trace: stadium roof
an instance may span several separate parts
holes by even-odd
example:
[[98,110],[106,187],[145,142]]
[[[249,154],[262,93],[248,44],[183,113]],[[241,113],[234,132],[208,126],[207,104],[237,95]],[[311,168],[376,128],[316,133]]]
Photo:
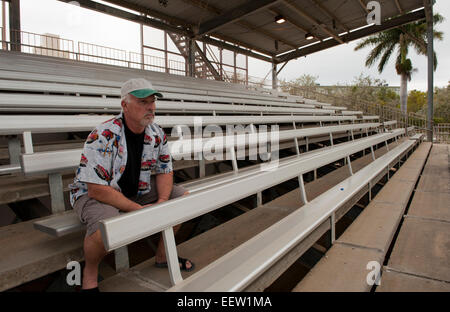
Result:
[[[425,18],[424,0],[379,0],[381,11],[381,25],[367,25],[367,16],[369,12],[366,6],[369,0],[200,0],[108,0],[102,1],[113,5],[107,5],[89,0],[77,0],[79,4],[84,7],[183,35],[257,58],[276,63],[284,62],[360,38],[407,23]],[[280,18],[286,19],[284,23],[279,24],[274,21]],[[307,41],[306,34],[310,35],[314,38]],[[68,0],[59,0],[65,2],[72,2]]]

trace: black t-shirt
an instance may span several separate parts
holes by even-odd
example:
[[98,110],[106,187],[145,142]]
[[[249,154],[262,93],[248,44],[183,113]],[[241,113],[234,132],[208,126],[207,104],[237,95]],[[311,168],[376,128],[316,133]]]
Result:
[[138,186],[140,174],[141,164],[141,160],[143,148],[143,143],[145,131],[140,134],[135,134],[126,126],[125,119],[123,119],[123,123],[125,128],[125,134],[127,149],[127,161],[125,170],[122,175],[118,183],[123,193],[128,199],[136,195],[138,191]]

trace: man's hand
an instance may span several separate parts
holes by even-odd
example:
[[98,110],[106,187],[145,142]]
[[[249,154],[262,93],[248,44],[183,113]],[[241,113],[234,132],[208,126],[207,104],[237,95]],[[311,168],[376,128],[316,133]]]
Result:
[[138,210],[143,208],[142,206],[126,197],[120,192],[116,190],[110,186],[100,185],[99,184],[87,183],[88,187],[88,196],[106,204],[113,206],[122,211],[128,212]]

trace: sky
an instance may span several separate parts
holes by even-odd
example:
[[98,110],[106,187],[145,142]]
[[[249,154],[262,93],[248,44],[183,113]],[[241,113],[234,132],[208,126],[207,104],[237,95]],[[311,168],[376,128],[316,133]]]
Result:
[[[139,24],[63,3],[55,0],[21,0],[21,30],[39,34],[49,33],[56,34],[63,38],[70,39],[76,42],[81,41],[136,52],[140,52],[140,39]],[[370,68],[365,68],[365,60],[371,48],[353,51],[359,40],[345,44],[290,61],[281,72],[278,77],[285,80],[293,80],[304,74],[318,76],[317,82],[322,85],[351,84],[354,79],[361,74],[384,80],[391,86],[399,86],[400,78],[396,73],[394,64],[396,55],[392,56],[383,73],[379,74],[375,65]],[[444,22],[436,26],[437,29],[444,32],[444,41],[435,40],[434,46],[438,59],[438,67],[434,77],[435,86],[442,87],[446,86],[450,80],[450,0],[437,0],[434,6],[434,12],[438,12],[446,18]],[[408,85],[408,90],[418,89],[426,92],[427,86],[427,57],[417,55],[412,48],[409,53],[413,66],[417,69]],[[263,77],[267,75],[271,80],[271,64],[249,57],[249,76]],[[145,31],[147,44],[158,45],[157,32],[148,29]]]

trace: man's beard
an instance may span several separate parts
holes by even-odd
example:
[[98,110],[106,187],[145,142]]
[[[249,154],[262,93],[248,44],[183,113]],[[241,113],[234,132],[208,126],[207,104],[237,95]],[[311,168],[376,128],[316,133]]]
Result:
[[147,116],[147,117],[140,120],[140,124],[145,127],[153,123],[154,119],[154,116]]

